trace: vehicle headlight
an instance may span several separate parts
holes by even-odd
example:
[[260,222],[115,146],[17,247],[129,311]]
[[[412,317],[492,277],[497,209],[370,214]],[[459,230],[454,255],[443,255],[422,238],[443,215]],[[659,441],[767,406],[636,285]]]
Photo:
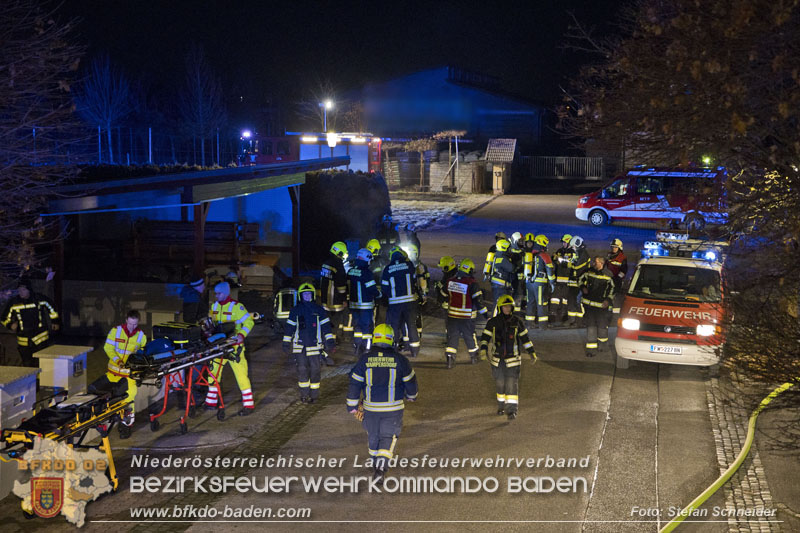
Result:
[[714,335],[716,329],[714,325],[703,324],[696,326],[696,331],[697,335],[702,336],[709,336]]
[[622,328],[629,330],[640,330],[640,320],[631,318],[624,318],[621,324]]
[[584,197],[583,197],[579,199],[579,203],[582,204],[586,204],[588,202],[588,198]]

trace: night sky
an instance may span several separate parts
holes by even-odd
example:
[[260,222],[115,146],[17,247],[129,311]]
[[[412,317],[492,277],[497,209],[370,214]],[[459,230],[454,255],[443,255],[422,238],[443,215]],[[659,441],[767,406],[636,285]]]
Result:
[[83,19],[76,36],[88,46],[89,57],[103,51],[133,79],[141,79],[147,87],[168,90],[179,85],[183,76],[185,54],[192,40],[202,45],[212,66],[221,79],[229,106],[246,108],[248,103],[258,106],[270,101],[279,105],[296,102],[304,92],[328,78],[340,91],[355,88],[366,82],[388,80],[417,70],[450,64],[502,77],[506,91],[534,100],[550,102],[558,98],[558,85],[574,74],[585,57],[562,49],[571,11],[586,24],[607,32],[621,2],[612,0],[585,1],[560,0],[513,2],[401,2],[207,1],[187,1],[75,0],[64,2],[59,12],[65,17],[77,16]]

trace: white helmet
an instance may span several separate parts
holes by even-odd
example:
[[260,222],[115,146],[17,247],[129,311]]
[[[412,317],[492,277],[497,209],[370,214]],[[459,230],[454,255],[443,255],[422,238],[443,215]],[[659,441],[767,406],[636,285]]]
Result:
[[514,232],[511,237],[512,238],[512,242],[516,244],[517,243],[522,240],[523,236],[522,235],[520,232]]
[[577,249],[584,245],[584,240],[579,236],[573,236],[569,242],[569,246],[574,249]]
[[371,251],[365,248],[363,248],[358,251],[357,255],[357,259],[362,260],[368,263],[373,259],[373,255]]

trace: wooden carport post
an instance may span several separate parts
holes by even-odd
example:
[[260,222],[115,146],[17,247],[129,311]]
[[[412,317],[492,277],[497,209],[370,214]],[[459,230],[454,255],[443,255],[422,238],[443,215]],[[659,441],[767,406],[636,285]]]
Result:
[[299,277],[300,233],[300,226],[299,215],[300,207],[299,203],[300,199],[300,186],[290,186],[288,188],[292,206],[292,275],[295,280]]
[[204,230],[205,223],[209,208],[209,202],[203,202],[194,206],[194,265],[193,267],[195,276],[200,276],[204,274],[205,268]]

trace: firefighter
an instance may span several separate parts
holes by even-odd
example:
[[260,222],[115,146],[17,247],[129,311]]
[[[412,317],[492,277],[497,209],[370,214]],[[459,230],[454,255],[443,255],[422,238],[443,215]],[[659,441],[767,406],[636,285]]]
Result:
[[[371,252],[373,258],[370,264],[370,269],[377,284],[380,285],[382,274],[384,269],[388,263],[387,259],[382,254],[382,248],[378,239],[372,239],[367,242],[365,248]],[[373,323],[378,323],[380,315],[381,299],[375,300]],[[385,309],[383,315],[385,318]]]
[[436,291],[437,301],[439,305],[446,309],[447,303],[445,296],[448,282],[457,272],[457,265],[454,259],[450,256],[444,256],[440,258],[438,265],[442,272],[442,276],[441,280],[436,282],[434,290]]
[[282,287],[275,296],[273,303],[273,309],[274,329],[276,334],[281,338],[286,330],[286,321],[292,308],[297,304],[297,291],[294,287],[292,278],[288,278],[284,282]]
[[355,355],[358,357],[370,347],[374,323],[373,316],[375,303],[380,296],[381,292],[374,278],[369,266],[373,256],[369,249],[363,248],[358,251],[354,265],[348,272],[348,284],[349,308],[353,318]]
[[248,376],[248,364],[245,353],[244,340],[250,333],[254,325],[254,320],[243,304],[231,298],[230,285],[226,282],[220,282],[215,287],[215,300],[209,312],[209,316],[215,324],[234,322],[237,341],[240,346],[237,352],[238,360],[221,359],[213,361],[208,379],[209,389],[205,402],[206,409],[218,409],[218,393],[221,393],[221,387],[216,386],[217,379],[221,379],[221,375],[225,364],[229,363],[241,392],[243,406],[238,412],[238,416],[249,416],[254,410],[254,399],[250,380]]
[[551,322],[561,323],[567,320],[567,310],[569,291],[568,283],[570,279],[571,271],[570,265],[576,256],[574,250],[568,245],[573,236],[568,234],[564,234],[561,239],[562,246],[553,254],[553,262],[555,270],[555,287],[550,299],[550,310]]
[[416,327],[416,315],[418,311],[415,267],[407,258],[403,250],[396,246],[390,252],[390,263],[384,270],[381,280],[381,291],[388,304],[386,316],[387,323],[394,332],[399,332],[407,331],[409,339],[407,346],[410,350],[412,358],[419,354],[420,343]]
[[[496,302],[502,294],[512,294],[514,284],[516,279],[513,265],[510,259],[510,255],[509,248],[510,244],[508,240],[501,240],[496,243],[496,250],[491,271],[491,283],[493,300]],[[495,308],[495,315],[497,311]]]
[[496,248],[497,244],[500,240],[508,240],[506,234],[502,232],[497,232],[495,235],[495,243],[490,248],[486,256],[483,273],[483,280],[486,281],[490,279],[492,274],[492,270],[494,265],[494,261],[497,250]]
[[478,313],[487,316],[487,310],[482,301],[482,292],[478,283],[473,276],[475,266],[472,260],[467,258],[461,261],[458,271],[449,281],[442,294],[447,299],[447,316],[446,320],[447,346],[445,352],[447,369],[453,369],[460,337],[463,337],[469,353],[472,365],[478,362],[478,346],[475,331],[475,319]]
[[518,412],[518,399],[519,381],[522,357],[522,350],[526,350],[535,364],[537,357],[523,320],[513,313],[514,302],[510,295],[503,295],[498,302],[500,312],[488,321],[481,336],[480,357],[482,361],[487,359],[489,343],[493,344],[493,352],[490,359],[492,371],[496,386],[497,410],[498,415],[506,414],[509,420],[515,419]]
[[[430,289],[430,274],[426,265],[419,260],[419,249],[417,245],[410,243],[405,245],[409,261],[414,265],[416,277],[416,289],[418,297],[418,310],[416,320],[416,326],[420,341],[422,337],[423,321],[422,317],[423,311],[423,307],[426,305]],[[403,342],[408,342],[408,337],[404,334]]]
[[[548,306],[549,302],[549,294],[555,290],[555,271],[553,263],[546,250],[550,240],[544,235],[537,235],[534,240],[534,250],[525,254],[524,270],[527,292],[527,304],[525,320],[532,323],[538,318],[539,328],[546,329],[549,322]],[[537,310],[534,316],[534,306]]]
[[52,303],[48,298],[32,291],[31,281],[27,278],[20,278],[17,290],[17,295],[9,301],[2,315],[2,324],[16,333],[18,350],[22,366],[33,367],[38,366],[33,354],[50,344],[50,328],[56,331],[60,328],[59,316]]
[[91,384],[88,388],[89,393],[112,391],[115,396],[125,394],[126,400],[132,403],[127,407],[119,429],[120,438],[125,439],[130,436],[135,417],[135,408],[133,403],[137,393],[137,386],[134,380],[129,378],[130,372],[126,365],[130,355],[144,348],[147,342],[147,336],[139,327],[140,315],[137,310],[128,310],[124,323],[113,328],[108,333],[104,347],[104,351],[108,357],[107,370],[106,374]]
[[514,232],[511,237],[508,252],[508,256],[513,266],[512,282],[511,292],[515,301],[515,311],[521,311],[521,301],[525,298],[524,263],[524,238],[520,232]]
[[[348,412],[360,419],[363,414],[362,424],[368,435],[368,451],[374,462],[374,479],[381,484],[386,473],[388,462],[394,455],[397,439],[401,435],[404,406],[404,400],[415,401],[418,396],[418,387],[415,374],[407,358],[393,350],[394,330],[386,324],[380,324],[373,331],[373,347],[362,355],[350,373],[350,383],[346,401]],[[360,404],[363,411],[358,410]]]
[[377,232],[377,239],[379,242],[382,256],[387,263],[391,260],[390,253],[392,248],[399,243],[399,234],[393,222],[390,214],[383,215],[381,223]]
[[320,357],[324,349],[333,351],[335,347],[335,340],[331,328],[330,320],[324,308],[315,303],[316,290],[311,283],[302,283],[298,290],[299,301],[291,311],[287,322],[287,327],[283,339],[283,349],[287,356],[294,357],[296,367],[301,403],[314,403],[319,396],[321,376],[321,364]]
[[607,256],[607,267],[611,272],[613,277],[615,294],[612,309],[612,313],[619,314],[623,295],[622,286],[628,270],[627,258],[623,252],[623,244],[620,239],[616,238],[610,242],[610,251]]
[[570,278],[568,282],[568,307],[567,311],[569,320],[568,325],[572,327],[578,326],[578,320],[583,317],[584,311],[581,301],[581,291],[579,287],[579,280],[589,267],[590,258],[585,246],[584,240],[579,236],[573,236],[569,243],[570,248],[574,251],[574,257],[570,265]]
[[347,248],[345,242],[337,241],[331,246],[330,255],[321,268],[321,287],[322,306],[327,312],[331,323],[331,327],[337,343],[342,341],[344,330],[344,323],[347,317],[346,309],[347,279],[344,263],[347,259]]
[[579,286],[583,296],[583,304],[587,329],[586,357],[594,357],[598,350],[605,352],[608,346],[608,330],[610,315],[608,311],[613,302],[614,292],[614,284],[612,274],[606,267],[606,259],[597,255],[591,261],[591,267],[580,277]]

